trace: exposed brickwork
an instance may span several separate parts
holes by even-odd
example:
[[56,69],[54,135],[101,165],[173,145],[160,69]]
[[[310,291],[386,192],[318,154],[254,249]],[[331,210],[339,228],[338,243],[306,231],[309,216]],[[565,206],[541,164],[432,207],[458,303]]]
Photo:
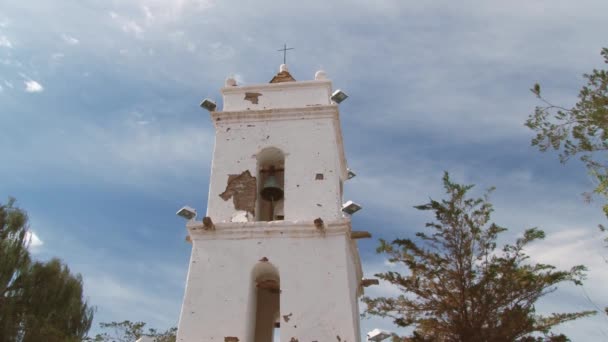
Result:
[[245,95],[244,100],[250,101],[253,104],[258,104],[259,99],[260,98],[258,97],[263,95],[261,93],[253,92],[246,92]]
[[249,169],[240,174],[236,175],[229,175],[228,178],[226,190],[219,195],[222,199],[226,201],[232,198],[236,210],[244,210],[249,212],[253,215],[255,212],[255,205],[257,197],[257,179],[250,174]]

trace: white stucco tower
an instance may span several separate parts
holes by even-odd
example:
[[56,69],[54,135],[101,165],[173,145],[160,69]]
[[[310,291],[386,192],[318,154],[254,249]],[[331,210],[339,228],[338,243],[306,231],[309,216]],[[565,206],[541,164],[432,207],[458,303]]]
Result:
[[222,89],[223,110],[210,112],[216,131],[206,218],[201,221],[190,220],[187,225],[192,251],[184,299],[179,322],[177,340],[184,342],[273,342],[273,335],[279,335],[282,342],[298,342],[360,341],[358,299],[361,293],[361,265],[350,218],[342,212],[342,188],[348,174],[342,140],[338,105],[331,101],[332,84],[322,71],[317,72],[314,80],[295,81],[284,64],[270,83],[240,86],[231,78]]

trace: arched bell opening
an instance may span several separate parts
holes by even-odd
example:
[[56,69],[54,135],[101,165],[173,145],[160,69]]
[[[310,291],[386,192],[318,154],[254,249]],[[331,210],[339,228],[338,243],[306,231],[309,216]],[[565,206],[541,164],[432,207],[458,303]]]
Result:
[[253,271],[253,280],[255,287],[255,323],[254,342],[272,342],[278,339],[280,326],[279,322],[280,310],[280,280],[278,271],[270,262],[260,262],[255,267]]
[[284,219],[284,188],[285,158],[284,154],[280,149],[273,147],[269,147],[264,149],[257,154],[258,187],[259,191],[258,196],[259,199],[256,206],[256,221],[272,221]]

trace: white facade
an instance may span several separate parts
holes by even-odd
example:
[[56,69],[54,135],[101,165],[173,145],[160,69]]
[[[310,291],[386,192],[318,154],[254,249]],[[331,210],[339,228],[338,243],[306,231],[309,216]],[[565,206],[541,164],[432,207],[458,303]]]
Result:
[[[207,214],[214,224],[192,221],[187,226],[193,248],[177,337],[177,341],[270,342],[279,321],[280,341],[290,342],[301,341],[360,341],[358,299],[362,274],[356,242],[351,239],[351,222],[341,211],[343,182],[347,175],[339,117],[338,106],[330,101],[332,86],[330,81],[319,78],[311,81],[293,81],[247,86],[232,86],[233,80],[222,89],[224,110],[210,113],[216,129]],[[273,176],[284,191],[284,197],[276,201],[263,199],[259,192]],[[281,75],[291,77],[283,66]]]

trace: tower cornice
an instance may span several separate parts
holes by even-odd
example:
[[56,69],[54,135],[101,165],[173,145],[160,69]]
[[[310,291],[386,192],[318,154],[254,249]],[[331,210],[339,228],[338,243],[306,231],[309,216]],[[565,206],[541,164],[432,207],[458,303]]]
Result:
[[225,123],[240,122],[267,121],[300,119],[300,120],[324,118],[333,118],[339,122],[339,113],[338,106],[334,104],[330,105],[311,105],[304,107],[278,108],[268,109],[252,109],[232,111],[215,111],[210,113],[212,119],[216,127]]
[[268,237],[301,238],[341,235],[350,234],[351,230],[351,219],[342,219],[331,222],[326,222],[324,229],[317,229],[313,221],[268,221],[234,222],[219,222],[214,224],[215,228],[210,230],[206,229],[203,223],[198,221],[189,223],[186,226],[192,239],[255,239]]
[[266,89],[279,90],[299,88],[324,87],[331,91],[332,83],[330,80],[302,80],[304,81],[273,83],[257,84],[234,86],[225,87],[221,88],[221,93],[224,94],[237,93],[241,93],[247,91],[263,90]]

